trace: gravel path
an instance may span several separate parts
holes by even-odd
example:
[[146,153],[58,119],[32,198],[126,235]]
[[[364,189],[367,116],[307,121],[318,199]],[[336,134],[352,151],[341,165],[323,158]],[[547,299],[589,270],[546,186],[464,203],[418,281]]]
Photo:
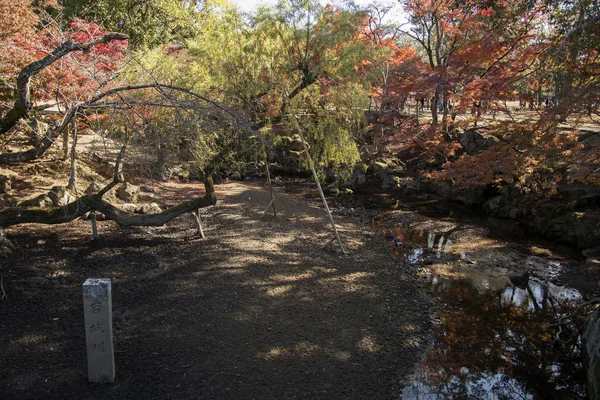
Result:
[[[196,237],[192,216],[185,216],[161,228],[119,228],[111,222],[100,222],[101,239],[89,243],[90,223],[83,221],[56,227],[33,225],[12,228],[8,233],[18,248],[4,283],[9,299],[0,302],[0,391],[3,399],[53,398],[134,399],[398,399],[404,382],[415,368],[428,343],[431,306],[418,287],[412,267],[392,258],[384,249],[382,237],[356,221],[336,216],[348,255],[339,254],[333,245],[322,248],[331,235],[325,212],[296,197],[277,194],[278,218],[261,217],[271,198],[264,189],[237,183],[218,185],[218,206],[201,211],[207,239]],[[117,378],[114,384],[88,384],[80,284],[89,277],[112,278]],[[174,204],[184,196],[199,193],[201,185],[168,183],[152,200],[162,205]]]

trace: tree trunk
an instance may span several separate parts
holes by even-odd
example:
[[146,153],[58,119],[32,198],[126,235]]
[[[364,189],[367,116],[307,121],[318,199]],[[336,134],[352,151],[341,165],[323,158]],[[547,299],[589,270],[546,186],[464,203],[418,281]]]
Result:
[[63,161],[65,161],[70,158],[69,157],[69,136],[70,134],[68,126],[67,126],[62,133],[63,137]]
[[92,239],[94,239],[98,238],[97,224],[96,213],[95,211],[92,211],[90,215],[91,219],[92,231]]
[[443,110],[442,120],[443,124],[443,134],[444,138],[448,143],[452,141],[452,140],[449,134],[448,121],[448,96],[446,91],[444,91],[442,96]]
[[[75,190],[76,188],[77,179],[76,158],[76,149],[78,138],[77,126],[77,122],[74,117],[72,127],[73,138],[73,142],[71,152],[71,159],[70,172],[69,179],[67,187],[68,190]],[[68,129],[65,129],[65,132],[68,132]]]
[[109,203],[103,200],[97,195],[85,195],[74,201],[62,207],[16,207],[0,209],[0,227],[5,227],[28,223],[57,224],[68,223],[90,211],[98,211],[104,214],[108,220],[112,220],[123,226],[160,226],[181,215],[198,209],[216,204],[216,199],[212,179],[205,179],[206,194],[202,197],[181,203],[160,213],[147,215],[129,213],[121,210]]
[[439,88],[436,87],[435,93],[432,99],[431,105],[432,123],[433,127],[438,125],[438,102],[440,97]]

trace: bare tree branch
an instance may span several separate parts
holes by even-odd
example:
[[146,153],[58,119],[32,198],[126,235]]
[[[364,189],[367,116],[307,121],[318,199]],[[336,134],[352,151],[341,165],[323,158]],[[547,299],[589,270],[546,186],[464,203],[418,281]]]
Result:
[[119,86],[97,94],[85,102],[74,104],[67,111],[60,125],[50,130],[38,145],[31,149],[19,152],[0,154],[0,164],[7,164],[34,160],[40,157],[54,142],[73,118],[78,111],[88,108],[92,108],[101,100],[112,95],[118,94],[122,92],[149,89],[155,89],[162,96],[169,96],[163,89],[167,89],[186,94],[191,96],[206,103],[219,113],[223,119],[222,122],[226,123],[235,128],[240,129],[266,143],[266,138],[254,129],[243,116],[212,100],[189,89],[172,85],[157,83],[133,85]]
[[114,169],[113,180],[95,195],[100,198],[114,187],[119,183],[122,182],[122,160],[124,156],[127,145],[127,141],[122,147],[116,159]]

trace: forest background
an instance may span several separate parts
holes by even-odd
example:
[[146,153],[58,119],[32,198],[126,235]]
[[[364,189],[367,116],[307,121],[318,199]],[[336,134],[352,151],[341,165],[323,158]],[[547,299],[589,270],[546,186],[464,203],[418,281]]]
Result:
[[[308,170],[308,159],[302,155],[301,138],[305,138],[321,178],[328,180],[332,194],[370,182],[403,193],[428,190],[502,216],[523,220],[542,233],[589,248],[598,245],[598,213],[600,173],[597,131],[600,15],[597,0],[560,1],[408,0],[388,5],[377,3],[360,7],[349,1],[324,6],[314,1],[285,0],[245,14],[226,0],[193,2],[176,0],[128,1],[103,0],[25,1],[1,0],[0,101],[1,164],[10,165],[43,160],[62,136],[64,160],[70,159],[68,190],[77,190],[77,131],[89,129],[121,150],[115,161],[114,180],[95,192],[98,200],[122,179],[123,154],[143,156],[128,166],[157,180],[172,176],[175,167],[181,176],[205,179],[263,168],[266,159],[288,174]],[[80,215],[71,211],[68,218],[10,211],[18,203],[6,198],[2,226],[27,222],[65,222]],[[388,17],[394,8],[402,7],[408,22],[401,24]],[[96,209],[110,215],[107,204],[90,201],[80,212]]]

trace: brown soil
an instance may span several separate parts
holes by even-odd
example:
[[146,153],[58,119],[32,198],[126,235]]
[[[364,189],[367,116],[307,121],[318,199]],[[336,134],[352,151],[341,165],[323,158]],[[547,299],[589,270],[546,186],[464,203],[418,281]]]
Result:
[[[10,228],[7,233],[18,249],[6,267],[3,285],[8,298],[0,302],[0,395],[1,399],[168,399],[359,399],[398,398],[403,384],[424,352],[430,328],[430,304],[416,285],[414,267],[385,253],[381,236],[356,220],[336,216],[349,255],[338,254],[333,245],[321,248],[331,236],[325,211],[291,196],[277,194],[278,218],[260,218],[270,199],[266,190],[236,182],[218,186],[219,205],[201,211],[207,239],[197,237],[192,216],[182,217],[161,228],[121,228],[110,222],[99,222],[101,238],[90,242],[90,223],[83,220],[60,226],[30,225]],[[118,374],[113,385],[88,383],[81,285],[89,277],[112,278],[116,368]],[[201,194],[200,184],[162,184],[154,200],[162,206],[176,204],[182,197]]]

